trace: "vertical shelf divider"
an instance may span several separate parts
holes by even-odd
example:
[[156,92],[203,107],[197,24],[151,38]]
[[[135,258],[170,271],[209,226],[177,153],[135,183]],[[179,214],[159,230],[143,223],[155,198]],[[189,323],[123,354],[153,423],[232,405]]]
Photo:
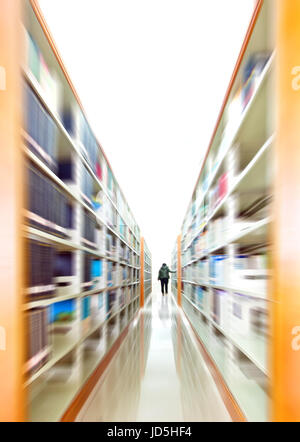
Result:
[[278,62],[277,69],[277,117],[276,168],[277,172],[275,186],[273,237],[274,246],[273,267],[274,277],[272,286],[271,295],[275,301],[272,305],[272,339],[270,355],[272,395],[271,416],[271,421],[300,421],[300,389],[299,378],[300,356],[300,314],[300,239],[299,232],[300,210],[300,201],[299,197],[300,187],[299,173],[300,169],[300,133],[299,126],[300,104],[299,62],[300,44],[300,4],[297,0],[282,1],[278,0],[276,4],[277,8],[276,14],[277,18],[276,29]]
[[21,234],[23,198],[23,164],[20,127],[21,123],[21,108],[20,103],[22,102],[19,71],[19,64],[22,57],[19,27],[21,16],[21,1],[0,0],[0,140],[0,178],[1,200],[6,209],[1,211],[0,222],[1,240],[0,265],[1,269],[0,276],[1,287],[0,302],[0,388],[1,394],[0,421],[24,421],[26,416],[25,405],[26,401],[23,386],[23,366],[25,354],[25,323],[22,311],[22,300],[24,273],[23,242]]

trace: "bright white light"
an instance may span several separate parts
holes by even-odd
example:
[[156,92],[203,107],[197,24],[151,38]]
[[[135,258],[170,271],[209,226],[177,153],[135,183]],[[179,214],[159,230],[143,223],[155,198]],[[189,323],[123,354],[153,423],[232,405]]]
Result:
[[97,136],[108,156],[114,171],[152,252],[154,277],[162,262],[168,262],[199,172],[201,161],[206,151],[253,9],[254,0],[71,0],[41,0],[41,5],[63,58]]

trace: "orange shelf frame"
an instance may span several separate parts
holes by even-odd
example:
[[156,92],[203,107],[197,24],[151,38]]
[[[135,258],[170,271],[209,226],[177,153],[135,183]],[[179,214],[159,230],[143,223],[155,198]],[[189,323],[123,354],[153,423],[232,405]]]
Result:
[[274,195],[274,212],[273,235],[274,240],[272,297],[275,301],[272,305],[272,344],[270,350],[270,359],[272,394],[272,402],[270,420],[275,421],[300,421],[300,385],[299,380],[300,358],[300,237],[299,233],[300,217],[300,131],[299,123],[300,109],[300,0],[276,0],[277,10],[276,36],[277,40],[277,88],[276,93],[277,107],[276,176]]
[[1,203],[0,229],[1,235],[0,262],[0,390],[0,421],[24,421],[26,417],[25,406],[25,394],[23,387],[24,340],[26,336],[22,312],[23,272],[24,260],[22,255],[23,249],[21,233],[23,198],[23,165],[20,127],[22,111],[21,105],[22,101],[20,75],[19,67],[22,54],[20,33],[21,5],[20,0],[0,0],[0,129],[0,181]]

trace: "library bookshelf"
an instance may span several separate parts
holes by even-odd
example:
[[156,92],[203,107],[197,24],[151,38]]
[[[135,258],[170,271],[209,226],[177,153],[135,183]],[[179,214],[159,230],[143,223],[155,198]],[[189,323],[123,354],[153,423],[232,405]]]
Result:
[[5,209],[1,218],[1,230],[5,246],[1,248],[0,345],[0,368],[1,380],[0,421],[45,421],[72,420],[76,417],[71,407],[82,403],[127,333],[129,325],[138,312],[143,298],[148,298],[151,292],[151,255],[102,147],[98,143],[42,15],[37,0],[17,1],[1,0],[1,39],[0,73],[5,74],[1,81],[1,143],[8,147],[1,150],[1,204]]
[[297,189],[300,188],[299,126],[296,121],[299,114],[299,69],[297,59],[299,53],[300,3],[292,0],[287,2],[264,0],[257,3],[205,157],[178,237],[172,255],[172,265],[178,267],[178,279],[174,276],[172,282],[173,295],[189,320],[215,371],[226,387],[235,407],[239,408],[240,420],[259,421],[300,421],[300,392],[297,379],[300,360],[297,342],[299,332],[300,314],[299,306],[300,290],[299,268],[300,242],[296,225],[299,221],[300,207]]

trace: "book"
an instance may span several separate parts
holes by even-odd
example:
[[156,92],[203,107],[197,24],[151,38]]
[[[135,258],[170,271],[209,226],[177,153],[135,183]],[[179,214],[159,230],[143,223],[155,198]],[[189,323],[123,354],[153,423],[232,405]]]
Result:
[[24,127],[25,133],[24,135],[26,144],[33,153],[54,172],[57,173],[57,128],[55,123],[34,92],[28,84],[24,81],[23,86],[24,84],[25,114]]
[[69,299],[63,301],[57,302],[51,305],[50,308],[49,320],[52,330],[53,334],[63,335],[67,334],[76,330],[76,299]]
[[82,286],[83,290],[90,290],[93,284],[92,277],[92,258],[89,254],[85,253],[83,256],[83,265]]
[[55,293],[55,286],[53,278],[54,276],[54,266],[55,252],[53,247],[49,244],[31,240],[27,240],[26,244],[27,264],[28,262],[27,271],[27,285],[26,294],[31,299],[38,299],[46,297],[52,297]]
[[81,301],[81,319],[82,329],[84,332],[87,331],[90,325],[91,317],[91,296],[85,296]]
[[68,198],[56,187],[52,181],[42,173],[36,169],[33,165],[28,165],[28,180],[29,190],[27,210],[27,217],[31,225],[32,225],[55,235],[65,237],[69,237],[72,233],[68,230],[73,227],[73,210]]
[[83,214],[82,233],[82,237],[84,241],[88,246],[92,247],[96,247],[95,240],[96,220],[94,216],[85,210],[84,209]]
[[27,325],[26,327],[27,335],[27,348],[25,368],[27,374],[32,375],[46,364],[51,355],[51,341],[49,333],[49,325],[48,308],[44,307],[42,308],[35,308],[26,313],[25,317]]
[[100,289],[104,288],[105,284],[103,273],[103,264],[102,260],[98,259],[93,259],[91,263],[91,275],[93,282],[92,289]]
[[79,293],[79,288],[78,279],[75,273],[74,264],[74,254],[69,251],[61,252],[57,251],[55,254],[54,263],[54,279],[56,290],[56,295],[61,296]]
[[82,183],[81,185],[82,195],[86,203],[90,205],[92,208],[93,188],[93,181],[92,177],[89,172],[83,164],[82,166]]

